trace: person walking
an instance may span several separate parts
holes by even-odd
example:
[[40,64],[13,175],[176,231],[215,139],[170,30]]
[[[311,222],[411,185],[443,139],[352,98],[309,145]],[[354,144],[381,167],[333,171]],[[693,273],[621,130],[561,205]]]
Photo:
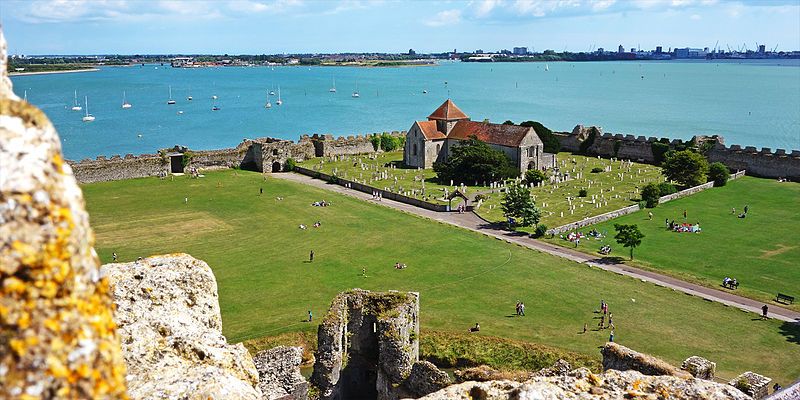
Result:
[[312,322],[313,318],[313,315],[311,310],[308,310],[308,322]]
[[745,215],[746,214],[747,214],[749,209],[749,205],[745,205],[743,210]]
[[651,221],[653,217],[653,213],[652,212],[648,212],[649,221],[650,219]]
[[614,342],[614,330],[612,329],[610,333],[609,340],[609,342]]
[[117,253],[115,252],[112,253],[112,258],[113,262],[117,262],[118,258]]
[[525,316],[525,307],[524,303],[520,303],[520,314],[521,316]]
[[588,324],[586,323],[584,323],[583,328],[583,333],[584,335],[587,331]]
[[688,210],[684,209],[683,214],[684,219],[688,218],[687,217],[687,211]]
[[260,193],[258,194],[263,195],[263,188],[264,187],[260,188]]
[[764,319],[768,319],[768,305],[764,304],[762,307],[762,314],[761,318]]
[[311,250],[309,256],[309,262],[313,262],[314,258],[314,252],[315,251]]

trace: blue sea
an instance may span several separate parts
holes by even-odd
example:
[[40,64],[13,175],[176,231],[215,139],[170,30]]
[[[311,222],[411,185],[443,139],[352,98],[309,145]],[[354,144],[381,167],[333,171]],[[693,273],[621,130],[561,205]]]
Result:
[[[479,63],[441,62],[438,66],[391,68],[328,67],[235,67],[179,69],[166,66],[102,67],[101,71],[12,77],[15,92],[22,97],[26,90],[29,101],[45,111],[60,133],[66,158],[75,160],[102,155],[153,153],[158,149],[180,144],[195,149],[210,149],[236,146],[243,138],[268,136],[296,140],[303,134],[324,133],[347,135],[408,129],[414,120],[423,120],[449,96],[474,120],[488,119],[492,122],[538,120],[554,131],[570,131],[577,124],[601,126],[605,132],[686,139],[698,134],[723,134],[727,144],[800,150],[800,60],[678,62],[672,61],[558,63]],[[82,107],[85,95],[95,122],[82,123],[83,111],[71,111],[75,89]],[[276,96],[270,96],[271,109],[264,109],[269,90],[275,90]],[[177,104],[167,105],[170,85]],[[123,91],[132,108],[122,110]],[[275,105],[279,88],[283,105]],[[335,78],[337,93],[329,92]],[[212,112],[215,103],[221,110]],[[357,90],[360,98],[350,96]]]

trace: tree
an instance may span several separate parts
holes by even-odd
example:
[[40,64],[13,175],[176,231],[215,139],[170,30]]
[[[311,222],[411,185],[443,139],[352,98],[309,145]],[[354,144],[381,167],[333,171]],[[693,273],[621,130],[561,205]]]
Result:
[[670,180],[677,182],[685,186],[690,187],[696,186],[706,182],[706,177],[709,170],[708,163],[704,156],[690,150],[684,150],[682,151],[670,151],[665,154],[665,159],[662,165],[662,174]]
[[514,125],[513,121],[509,120],[505,120],[507,121],[503,122],[503,125]]
[[475,136],[471,136],[469,140],[463,142],[451,148],[451,154],[445,162],[434,162],[433,167],[439,181],[443,183],[452,180],[459,183],[473,184],[477,182],[489,182],[516,177],[520,174],[517,169],[511,166],[511,161],[503,152],[492,148],[487,144],[479,140]]
[[541,216],[540,210],[536,207],[531,197],[529,189],[519,185],[513,185],[508,187],[501,204],[501,207],[506,217],[514,218],[518,221],[520,226],[529,226],[538,224]]
[[728,180],[730,175],[730,171],[725,165],[720,162],[715,162],[709,165],[709,172],[708,176],[709,180],[714,182],[714,186],[718,187],[725,186]]
[[660,195],[661,197],[660,189],[658,185],[654,183],[650,183],[643,187],[641,194],[641,198],[646,204],[646,208],[653,208],[657,206]]
[[633,252],[634,248],[639,246],[645,235],[641,233],[637,225],[633,224],[629,225],[615,224],[614,227],[617,232],[615,236],[617,243],[621,244],[625,247],[630,247],[630,257],[633,261]]
[[383,133],[380,137],[380,144],[381,148],[385,151],[392,151],[398,148],[398,140],[394,137],[388,133]]
[[531,169],[525,172],[525,183],[537,185],[542,182],[547,178],[546,174],[542,171],[537,169]]
[[558,153],[560,150],[560,143],[557,137],[553,133],[552,131],[540,123],[536,121],[525,121],[520,124],[520,126],[527,127],[533,127],[535,131],[544,145],[544,151],[550,153]]

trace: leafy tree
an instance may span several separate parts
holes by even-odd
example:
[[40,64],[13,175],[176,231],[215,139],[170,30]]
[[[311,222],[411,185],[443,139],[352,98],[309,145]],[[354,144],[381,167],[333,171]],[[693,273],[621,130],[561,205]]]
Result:
[[537,169],[529,169],[525,174],[525,183],[537,185],[542,182],[547,178],[546,174],[542,171]]
[[520,126],[527,127],[533,127],[539,137],[544,145],[543,151],[550,153],[558,153],[560,150],[560,143],[557,137],[553,133],[552,131],[540,123],[536,121],[525,121],[520,124]]
[[492,148],[484,142],[478,140],[474,135],[469,139],[451,148],[451,153],[446,162],[434,162],[433,167],[440,182],[444,183],[452,180],[459,183],[490,182],[519,176],[518,170],[511,166],[511,161],[503,152]]
[[541,216],[540,210],[536,207],[531,197],[529,189],[519,185],[513,185],[508,187],[501,204],[501,207],[506,217],[515,218],[520,226],[529,226],[538,224]]
[[641,194],[641,198],[646,204],[646,208],[653,208],[657,206],[659,198],[661,195],[660,190],[658,185],[654,183],[650,183],[643,187]]
[[545,235],[547,231],[547,226],[544,224],[538,224],[535,229],[533,236],[537,238]]
[[583,188],[581,188],[578,193],[578,197],[587,197],[588,193],[587,189]]
[[380,144],[381,148],[385,151],[392,151],[398,148],[398,142],[395,137],[389,134],[384,132],[380,137]]
[[287,158],[285,165],[285,170],[288,171],[293,171],[296,165],[296,161],[292,158]]
[[503,125],[514,125],[513,121],[509,120],[505,120],[507,121],[503,122]]
[[621,244],[625,247],[630,247],[630,257],[633,261],[633,252],[634,248],[639,246],[645,235],[641,233],[637,225],[633,224],[629,225],[615,224],[614,227],[617,232],[615,236],[617,243]]
[[710,164],[708,178],[714,182],[714,186],[718,187],[725,186],[728,180],[730,175],[730,171],[725,165],[720,162],[715,162]]
[[665,154],[665,159],[662,165],[662,172],[668,179],[689,187],[696,186],[706,182],[706,177],[709,170],[708,162],[702,155],[689,150],[681,151],[670,151]]
[[370,141],[372,144],[375,151],[376,149],[376,151],[380,149],[381,142],[381,138],[379,135],[375,134],[374,134],[370,137]]

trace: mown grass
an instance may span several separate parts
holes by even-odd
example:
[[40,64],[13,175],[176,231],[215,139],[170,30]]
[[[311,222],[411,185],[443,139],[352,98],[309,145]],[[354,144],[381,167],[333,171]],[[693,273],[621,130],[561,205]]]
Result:
[[[800,198],[800,184],[748,177],[743,177],[719,188],[715,188],[590,227],[580,230],[586,232],[594,228],[608,236],[601,240],[582,240],[578,249],[593,254],[604,244],[610,244],[614,250],[611,255],[629,258],[629,251],[614,241],[614,224],[636,224],[645,235],[641,246],[635,249],[633,264],[722,290],[721,283],[724,277],[735,277],[740,284],[737,294],[772,303],[779,292],[800,298]],[[666,229],[665,219],[694,224],[699,222],[702,229],[701,233],[678,233]],[[571,247],[575,245],[557,237],[546,241]],[[746,204],[750,207],[746,218],[737,218]],[[796,304],[787,307],[800,311],[800,303]],[[653,212],[653,218],[649,221],[648,212]],[[687,219],[682,218],[684,209],[687,213]]]
[[[418,291],[421,304],[420,322],[423,330],[462,333],[479,321],[482,328],[479,334],[542,344],[599,359],[599,347],[608,339],[608,330],[594,331],[600,299],[608,301],[616,326],[615,341],[675,364],[694,354],[716,361],[719,375],[730,378],[748,369],[773,377],[782,384],[800,377],[800,328],[774,320],[760,321],[752,314],[523,248],[486,236],[326,191],[248,172],[232,171],[209,172],[204,179],[177,178],[173,181],[150,178],[83,185],[84,194],[96,234],[98,255],[107,263],[115,251],[123,262],[154,254],[185,252],[207,262],[216,274],[225,334],[233,343],[291,332],[313,332],[336,294],[352,288]],[[514,304],[518,300],[525,301],[527,317],[514,317]],[[310,203],[324,199],[333,203],[330,207],[313,207]],[[308,309],[314,312],[314,323],[305,322]],[[406,263],[408,268],[396,271],[394,262]],[[306,262],[312,249],[316,252],[313,263]],[[591,329],[585,334],[580,333],[585,322]],[[322,221],[320,229],[310,226],[316,221]],[[298,229],[298,224],[307,224],[308,230]],[[752,202],[753,214],[761,207]]]

